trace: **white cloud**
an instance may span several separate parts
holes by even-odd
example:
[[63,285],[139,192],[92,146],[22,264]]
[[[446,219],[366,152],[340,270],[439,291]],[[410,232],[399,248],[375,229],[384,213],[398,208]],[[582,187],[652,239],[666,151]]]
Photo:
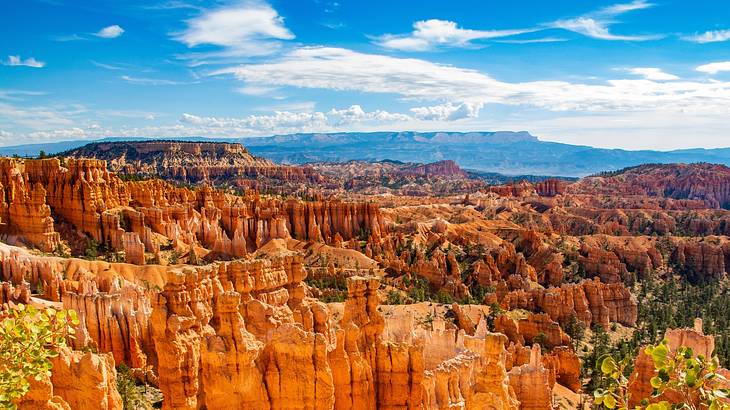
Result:
[[480,103],[465,103],[457,105],[451,103],[447,103],[441,105],[411,108],[410,110],[417,119],[435,121],[452,121],[469,118],[474,118],[478,117],[480,109],[484,106]]
[[27,138],[31,141],[39,142],[44,141],[58,141],[80,139],[98,138],[98,135],[94,132],[94,128],[90,128],[72,127],[72,128],[38,131],[32,132],[27,134]]
[[554,37],[542,37],[544,38],[524,39],[505,39],[495,40],[495,42],[509,44],[525,44],[540,43],[544,43],[563,42],[568,40],[564,38]]
[[147,10],[160,10],[167,11],[165,10],[187,9],[191,9],[200,10],[201,8],[200,6],[182,1],[173,0],[154,5],[144,6],[143,8]]
[[109,39],[116,38],[122,35],[126,31],[118,25],[112,25],[103,28],[94,34],[98,37],[105,38]]
[[602,40],[625,41],[644,41],[658,39],[664,37],[661,35],[618,35],[610,32],[609,27],[617,22],[613,19],[618,15],[637,10],[646,9],[654,6],[653,4],[643,0],[636,0],[629,3],[625,3],[615,4],[576,18],[559,20],[548,24],[547,27],[568,30],[589,37]]
[[118,77],[122,80],[131,84],[140,85],[160,86],[169,85],[174,85],[193,84],[190,82],[185,82],[163,79],[134,77],[126,75]]
[[[396,123],[407,123],[414,120],[409,115],[393,113],[380,110],[364,111],[358,104],[348,108],[335,109],[325,112],[316,111],[302,112],[279,111],[265,115],[251,115],[243,117],[207,117],[186,113],[182,114],[177,123],[164,125],[147,125],[139,127],[129,127],[125,126],[107,127],[93,123],[81,124],[82,121],[72,121],[71,117],[61,123],[50,121],[39,122],[38,115],[40,108],[22,114],[35,125],[30,131],[9,132],[5,131],[8,135],[0,134],[0,142],[18,143],[9,139],[3,140],[4,136],[13,136],[22,138],[23,142],[36,142],[81,139],[97,139],[111,136],[126,137],[176,137],[187,136],[232,137],[279,134],[299,132],[329,132],[351,127],[392,127]],[[4,105],[0,104],[0,129],[7,129],[2,119],[5,114]],[[147,121],[157,120],[155,116],[149,114],[141,118]],[[13,123],[8,124],[11,130],[19,125],[16,117]]]
[[77,106],[37,106],[27,107],[8,103],[0,102],[0,125],[9,128],[18,126],[36,130],[70,126],[74,125],[80,114],[84,112],[84,108]]
[[[378,44],[386,48],[407,51],[426,51],[441,47],[466,47],[475,46],[472,41],[507,37],[549,29],[562,29],[578,33],[593,38],[606,40],[641,41],[657,39],[664,37],[660,35],[619,35],[611,33],[609,27],[616,23],[615,17],[628,12],[649,8],[654,5],[644,0],[636,0],[629,3],[615,4],[585,15],[574,18],[560,20],[532,28],[500,30],[476,30],[460,28],[454,21],[434,19],[418,21],[413,24],[414,31],[407,34],[387,34],[376,38]],[[499,40],[499,42],[521,44],[546,42],[565,41],[565,39],[549,37],[544,38]]]
[[209,117],[202,117],[186,113],[181,116],[180,123],[194,126],[208,133],[219,134],[223,132],[229,134],[256,133],[254,134],[291,132],[322,131],[332,130],[337,127],[359,123],[375,122],[379,123],[385,122],[409,121],[413,118],[403,114],[394,114],[379,110],[371,112],[365,112],[358,104],[345,109],[333,109],[327,112],[298,112],[278,111],[270,115],[251,115],[241,118]]
[[701,72],[712,74],[716,74],[720,72],[730,71],[730,61],[726,61],[724,62],[715,62],[703,65],[696,67],[696,71]]
[[642,112],[620,112],[588,114],[571,114],[541,118],[527,118],[523,117],[510,119],[497,118],[484,124],[482,128],[474,123],[469,124],[472,129],[519,129],[528,123],[531,134],[539,136],[541,140],[562,142],[572,144],[610,148],[639,149],[656,149],[665,150],[695,147],[728,147],[727,136],[730,132],[730,126],[726,119],[728,113],[721,115],[702,113],[682,113]]
[[77,34],[71,34],[69,35],[61,35],[52,37],[52,41],[63,42],[78,41],[82,40],[86,40],[87,38],[80,36]]
[[20,101],[26,99],[26,97],[41,96],[46,94],[45,92],[37,91],[24,90],[10,89],[0,89],[0,100],[11,101]]
[[323,47],[306,47],[294,50],[286,54],[282,58],[267,63],[246,65],[219,70],[212,74],[232,74],[251,85],[287,86],[399,94],[409,98],[432,99],[440,99],[449,96],[455,99],[471,99],[477,90],[487,88],[494,90],[500,83],[476,71],[441,65],[418,59],[397,58],[381,55],[359,53],[347,49]]
[[482,72],[434,63],[423,60],[360,53],[341,48],[307,47],[294,50],[273,61],[259,64],[251,64],[220,70],[212,74],[229,73],[246,82],[247,86],[279,86],[395,94],[407,100],[436,101],[458,105],[467,103],[475,106],[492,103],[538,107],[550,111],[604,111],[659,110],[713,110],[725,113],[730,102],[730,83],[713,81],[657,81],[646,79],[617,79],[598,84],[587,84],[562,81],[539,81],[510,83],[497,80]]
[[188,26],[186,30],[175,35],[174,38],[192,48],[201,45],[212,45],[222,47],[227,50],[223,55],[254,56],[271,54],[279,48],[279,43],[275,40],[290,40],[296,38],[284,25],[284,19],[269,5],[262,1],[247,1],[233,6],[229,6],[205,11],[199,16],[187,21]]
[[98,67],[103,68],[109,70],[123,70],[124,68],[120,66],[102,63],[92,60],[90,60],[92,64]]
[[312,101],[301,101],[297,102],[285,102],[283,103],[265,106],[258,106],[252,109],[258,112],[266,112],[287,111],[304,112],[308,112],[315,111],[316,102]]
[[43,68],[46,64],[45,62],[39,61],[32,57],[24,59],[17,55],[9,55],[7,61],[3,64],[10,66],[24,66],[36,68]]
[[252,96],[266,96],[277,90],[277,87],[257,86],[246,86],[235,89],[235,91],[241,94]]
[[339,110],[335,109],[330,110],[326,115],[328,122],[332,125],[339,126],[362,122],[368,122],[387,123],[413,120],[408,115],[396,113],[390,113],[386,111],[378,110],[371,112],[366,112],[358,105],[354,105],[348,108]]
[[654,6],[655,5],[644,0],[635,0],[629,3],[623,3],[611,5],[597,11],[595,14],[610,17],[628,12],[637,10],[646,9]]
[[641,76],[648,80],[659,81],[668,81],[677,80],[681,79],[678,76],[665,72],[659,68],[649,67],[636,67],[630,68],[627,71],[634,75]]
[[703,43],[722,42],[730,40],[730,30],[717,30],[713,31],[706,31],[706,32],[688,36],[680,37],[684,40],[698,43]]
[[552,23],[550,27],[564,29],[593,38],[603,40],[642,41],[653,40],[661,38],[661,36],[655,35],[620,35],[612,34],[608,28],[611,22],[599,20],[588,17],[579,17],[574,19],[560,20]]
[[459,28],[455,22],[445,20],[432,19],[423,21],[418,21],[413,24],[414,32],[404,35],[387,34],[377,38],[378,44],[386,48],[408,51],[426,51],[440,46],[457,47],[466,47],[471,46],[473,40],[487,39],[511,36],[536,31],[535,29],[491,30],[475,30]]

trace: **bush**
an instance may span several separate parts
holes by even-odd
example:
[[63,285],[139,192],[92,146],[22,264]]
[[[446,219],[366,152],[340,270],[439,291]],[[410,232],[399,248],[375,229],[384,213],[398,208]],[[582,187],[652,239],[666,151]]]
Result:
[[325,303],[338,302],[344,302],[347,297],[347,289],[346,280],[344,277],[330,276],[325,276],[318,279],[309,277],[305,279],[305,283],[322,291],[321,295],[319,298],[320,301]]
[[582,340],[584,335],[586,326],[583,322],[579,321],[575,315],[571,315],[563,326],[564,330],[573,341],[577,343],[578,341]]
[[99,244],[96,240],[92,239],[87,240],[87,245],[85,251],[85,256],[89,259],[96,259],[99,255]]
[[547,335],[543,332],[541,331],[533,338],[532,343],[540,345],[541,349],[544,351],[546,351],[548,339]]
[[[672,352],[666,339],[657,345],[647,347],[644,351],[651,358],[654,365],[654,375],[650,381],[653,390],[651,398],[641,398],[641,405],[635,408],[650,410],[691,409],[707,409],[726,410],[730,408],[725,400],[730,394],[729,389],[719,388],[719,381],[725,380],[717,371],[720,367],[718,357],[707,358],[702,355],[695,355],[691,348],[683,346]],[[630,360],[627,356],[619,362],[607,355],[599,361],[599,370],[609,381],[608,387],[594,390],[594,403],[602,408],[612,409],[617,408],[629,408],[630,394],[628,386],[627,369]],[[650,404],[652,398],[655,403]],[[698,403],[697,408],[694,403]]]
[[73,337],[74,330],[72,326],[78,325],[78,319],[75,311],[56,310],[51,308],[41,310],[31,306],[21,305],[9,311],[9,316],[0,322],[0,408],[16,409],[15,402],[26,394],[30,389],[30,378],[40,380],[50,376],[52,365],[49,359],[58,355],[57,347],[66,345],[66,337]]
[[116,387],[121,397],[124,410],[131,410],[148,409],[152,408],[151,402],[143,393],[144,386],[138,386],[131,374],[129,367],[122,363],[117,368],[117,383]]
[[390,305],[401,305],[405,303],[405,301],[401,293],[402,292],[391,290],[388,294],[386,299],[383,304]]

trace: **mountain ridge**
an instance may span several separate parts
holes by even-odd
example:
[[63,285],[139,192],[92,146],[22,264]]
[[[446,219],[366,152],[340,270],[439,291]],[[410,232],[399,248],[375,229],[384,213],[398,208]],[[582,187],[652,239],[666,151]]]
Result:
[[605,171],[612,171],[646,163],[685,163],[708,162],[730,165],[730,148],[718,148],[714,149],[692,148],[669,151],[611,149],[544,141],[526,131],[462,132],[380,132],[306,133],[279,135],[263,137],[224,138],[190,137],[168,138],[106,138],[98,140],[82,140],[43,144],[29,144],[0,148],[0,155],[36,156],[42,149],[49,155],[73,149],[94,142],[163,140],[168,141],[230,142],[241,143],[254,155],[285,164],[301,164],[315,162],[340,162],[352,160],[378,161],[391,160],[406,162],[430,163],[448,159],[453,160],[465,169],[509,175],[553,175],[569,177],[582,177]]

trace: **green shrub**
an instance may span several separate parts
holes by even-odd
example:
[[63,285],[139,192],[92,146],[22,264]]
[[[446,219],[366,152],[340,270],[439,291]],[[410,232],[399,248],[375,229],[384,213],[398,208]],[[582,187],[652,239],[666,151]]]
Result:
[[[725,400],[730,394],[729,389],[719,388],[725,378],[716,372],[720,367],[718,357],[707,358],[702,355],[695,355],[691,348],[683,346],[672,352],[666,339],[659,344],[645,348],[644,352],[651,358],[654,365],[654,376],[649,380],[653,390],[650,398],[640,398],[641,405],[635,408],[648,410],[697,409],[728,410],[730,407]],[[627,357],[618,362],[613,357],[606,355],[599,362],[598,370],[609,380],[608,387],[597,389],[593,392],[594,402],[599,408],[614,409],[628,409],[631,398],[626,371],[631,359]],[[650,404],[651,398],[656,402]]]
[[130,410],[149,409],[153,407],[150,401],[144,394],[145,386],[138,386],[131,374],[129,367],[122,363],[117,368],[117,383],[116,387],[121,397],[124,410]]
[[92,259],[92,260],[96,259],[99,255],[99,244],[96,240],[92,239],[88,239],[90,240],[87,240],[87,245],[85,251],[85,255],[88,259]]
[[401,305],[405,303],[405,301],[400,291],[391,290],[388,294],[386,299],[383,304],[390,305]]
[[52,365],[49,359],[58,355],[57,347],[66,345],[66,337],[73,337],[74,326],[79,324],[76,312],[72,310],[39,309],[21,304],[16,308],[9,311],[9,315],[0,322],[0,408],[7,409],[16,409],[15,402],[26,394],[30,389],[29,379],[33,378],[39,380],[50,376]]

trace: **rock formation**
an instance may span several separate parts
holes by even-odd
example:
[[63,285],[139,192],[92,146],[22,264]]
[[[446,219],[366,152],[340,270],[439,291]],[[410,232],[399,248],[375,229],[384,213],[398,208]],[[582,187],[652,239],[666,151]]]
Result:
[[[233,408],[272,409],[549,409],[561,394],[581,395],[581,341],[571,340],[565,329],[568,324],[599,325],[610,332],[629,332],[639,319],[637,298],[630,293],[636,281],[681,277],[700,282],[722,278],[730,261],[730,213],[725,211],[724,170],[704,165],[679,167],[678,182],[662,166],[641,169],[659,180],[653,182],[636,171],[587,178],[574,184],[553,180],[486,187],[448,160],[433,164],[372,163],[316,164],[306,168],[282,166],[254,157],[237,144],[159,142],[97,144],[99,160],[86,148],[61,159],[0,160],[0,311],[25,303],[77,310],[81,322],[67,349],[55,360],[51,378],[38,382],[23,403],[28,408],[119,408],[114,366],[125,363],[137,380],[160,388],[165,409]],[[669,342],[711,349],[704,335],[668,332]],[[647,358],[638,357],[631,388],[646,393]],[[275,182],[300,194],[284,198],[252,190]],[[154,176],[194,185],[175,185]]]
[[587,325],[598,324],[607,329],[610,322],[618,322],[630,327],[636,323],[638,311],[637,302],[622,283],[608,284],[602,283],[597,278],[593,280],[586,280],[578,284],[565,284],[558,288],[551,288],[526,291],[522,290],[507,292],[501,299],[502,306],[508,309],[518,308],[532,310],[538,308],[546,313],[552,320],[565,323],[573,316]]

